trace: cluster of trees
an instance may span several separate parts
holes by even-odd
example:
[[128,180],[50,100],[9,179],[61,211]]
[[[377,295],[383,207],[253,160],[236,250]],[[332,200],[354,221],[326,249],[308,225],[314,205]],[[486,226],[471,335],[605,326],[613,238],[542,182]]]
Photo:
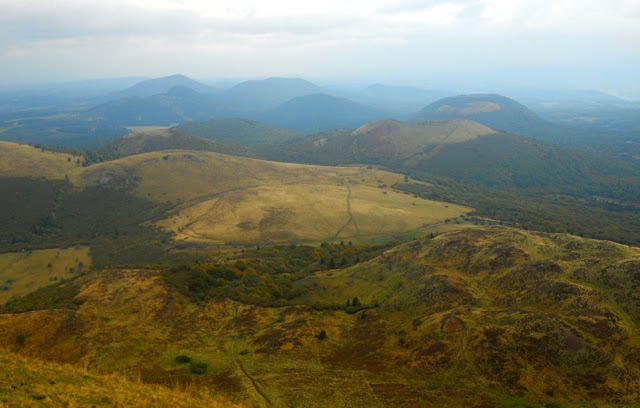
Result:
[[170,238],[170,234],[142,223],[162,217],[169,208],[169,204],[160,204],[136,197],[125,190],[117,190],[91,186],[81,191],[75,191],[68,181],[57,181],[20,177],[0,178],[0,206],[4,209],[0,213],[0,248],[7,252],[19,250],[69,246],[79,244],[90,244],[93,266],[99,268],[111,266],[161,262],[168,259],[164,245]]
[[[319,246],[303,246],[291,245],[263,248],[242,252],[236,257],[223,262],[211,262],[204,259],[198,262],[184,262],[166,267],[164,274],[166,282],[194,301],[199,302],[218,297],[227,297],[249,303],[268,305],[283,305],[301,295],[298,289],[293,288],[292,283],[318,271],[350,266],[377,256],[390,245],[358,245],[341,243],[323,243]],[[355,298],[349,308],[360,308],[359,300]]]

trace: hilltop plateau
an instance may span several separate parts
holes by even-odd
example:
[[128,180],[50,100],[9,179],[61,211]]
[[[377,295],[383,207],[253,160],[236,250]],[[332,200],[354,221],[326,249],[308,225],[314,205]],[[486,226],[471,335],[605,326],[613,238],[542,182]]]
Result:
[[[171,243],[195,242],[218,245],[251,245],[279,242],[319,242],[331,239],[366,240],[376,239],[388,240],[392,237],[415,233],[425,226],[441,223],[469,212],[471,208],[420,198],[391,188],[395,184],[409,180],[406,176],[364,167],[327,167],[271,162],[201,151],[167,150],[138,154],[82,167],[78,157],[16,145],[3,144],[8,153],[0,175],[0,187],[7,192],[0,199],[6,209],[0,216],[5,228],[0,234],[4,252],[81,244],[90,245],[94,265],[145,262],[150,259],[163,259]],[[134,153],[147,148],[164,148],[163,143],[194,142],[195,138],[171,130],[127,137],[111,145],[113,155]],[[55,180],[27,177],[33,174],[55,176]],[[30,160],[42,155],[51,159],[50,169],[47,161]],[[36,164],[37,171],[31,172],[25,162]],[[202,143],[218,143],[201,138]]]

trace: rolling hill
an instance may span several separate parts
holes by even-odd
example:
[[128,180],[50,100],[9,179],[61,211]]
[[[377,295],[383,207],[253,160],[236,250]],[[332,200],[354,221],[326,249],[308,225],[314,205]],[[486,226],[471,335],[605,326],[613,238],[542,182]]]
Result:
[[321,264],[326,253],[338,260],[351,256],[359,247],[342,243],[313,247],[279,247],[226,255],[226,260],[168,266],[164,269],[112,270],[93,272],[6,304],[0,317],[0,343],[24,356],[88,366],[103,373],[139,374],[142,381],[180,388],[188,383],[194,389],[208,389],[216,396],[248,406],[530,406],[631,405],[640,397],[637,324],[640,314],[636,290],[640,249],[561,234],[546,234],[501,227],[482,227],[408,242],[346,267],[329,269]]
[[247,119],[233,118],[229,119],[212,120],[203,122],[195,121],[189,122],[176,126],[175,129],[181,132],[205,138],[222,142],[240,144],[247,146],[255,146],[281,143],[295,138],[302,137],[304,133],[276,127]]
[[71,172],[78,168],[83,158],[82,156],[75,156],[70,154],[58,153],[43,149],[21,144],[5,142],[0,142],[0,177],[21,177],[44,178],[54,180],[62,180]]
[[322,92],[321,88],[314,84],[305,80],[296,78],[283,78],[273,77],[262,80],[251,80],[242,82],[225,91],[217,97],[220,102],[226,104],[246,109],[257,110],[271,109],[287,101],[297,97],[314,94]]
[[[392,121],[377,121],[355,130],[332,131],[291,141],[272,148],[261,149],[258,153],[267,159],[306,163],[332,165],[357,163],[382,166],[432,184],[432,188],[415,187],[407,183],[400,187],[411,193],[474,207],[483,216],[540,230],[553,231],[570,231],[597,238],[615,240],[627,243],[640,243],[634,230],[640,227],[640,215],[638,211],[640,199],[638,164],[625,162],[587,152],[575,150],[514,134],[494,131],[472,121],[432,122],[410,125]],[[439,143],[451,134],[460,138],[459,143]]]
[[233,144],[226,142],[220,142],[188,134],[181,131],[176,128],[170,129],[145,131],[132,133],[119,138],[115,139],[100,149],[97,153],[98,157],[113,159],[118,158],[156,151],[171,150],[187,150],[217,152],[231,155],[249,157],[253,156],[251,150],[243,146]]
[[[172,245],[195,243],[210,245],[252,245],[268,243],[316,242],[337,238],[357,241],[388,240],[393,237],[415,234],[421,227],[457,217],[472,210],[467,207],[417,198],[410,194],[403,194],[389,187],[406,179],[402,175],[361,167],[340,168],[278,163],[194,150],[168,150],[139,154],[84,167],[68,159],[66,155],[29,148],[34,158],[43,153],[58,159],[58,178],[54,180],[30,178],[24,170],[12,171],[25,161],[18,155],[8,155],[3,164],[8,169],[0,178],[0,190],[8,192],[0,197],[4,210],[0,216],[4,229],[0,233],[0,241],[5,252],[15,251],[23,248],[38,249],[83,243],[90,246],[93,265],[129,264],[163,259],[171,254],[166,250]],[[193,140],[171,130],[153,134],[129,137],[113,148],[114,154],[126,154],[144,150],[148,142],[155,148],[167,140]],[[26,147],[7,144],[19,153]]]
[[179,213],[156,224],[176,234],[175,239],[227,245],[232,244],[257,244],[271,242],[318,242],[330,239],[363,239],[400,233],[410,233],[425,225],[441,222],[448,218],[454,218],[471,209],[427,200],[417,200],[410,195],[393,192],[388,186],[404,180],[401,175],[361,167],[339,168],[277,163],[195,151],[167,151],[139,155],[94,165],[71,178],[79,186],[100,186],[108,188],[121,188],[128,186],[131,192],[140,198],[150,199],[157,202],[179,204]]
[[445,144],[460,143],[480,137],[495,134],[496,131],[474,122],[463,120],[417,123],[405,123],[390,119],[386,119],[367,123],[354,130],[331,131],[291,141],[278,146],[266,147],[259,152],[270,159],[300,162],[311,162],[331,165],[360,163],[396,166],[400,163],[411,162],[435,155]]
[[134,97],[144,98],[159,94],[164,94],[169,92],[173,88],[178,87],[185,87],[204,94],[215,92],[215,89],[211,87],[180,74],[170,76],[145,80],[139,82],[123,90],[109,94],[105,98],[112,100]]
[[489,127],[503,131],[516,133],[535,138],[551,141],[562,138],[562,134],[568,130],[562,126],[545,120],[523,105],[511,99],[495,94],[476,94],[472,95],[463,95],[445,98],[437,101],[421,109],[414,117],[413,121],[464,119],[475,121]]
[[314,94],[294,98],[269,111],[262,113],[256,117],[262,122],[276,126],[311,133],[330,129],[351,128],[359,126],[367,122],[385,117],[384,113],[368,106],[356,103],[347,99],[332,96],[325,94]]
[[[591,98],[604,103],[613,103],[614,107],[600,106],[594,102],[585,106],[575,107],[575,102],[568,101],[558,103],[553,106],[539,107],[539,111],[554,122],[542,118],[525,106],[511,99],[498,95],[463,95],[442,99],[424,108],[413,117],[414,121],[433,120],[444,120],[462,118],[476,121],[490,127],[527,136],[533,138],[590,152],[600,155],[606,154],[613,158],[634,161],[640,156],[640,140],[633,130],[637,125],[637,111],[631,103],[624,107],[615,106],[615,97],[594,93],[577,93],[574,98]],[[573,94],[567,94],[568,99]]]
[[216,116],[222,108],[209,98],[185,86],[175,86],[165,93],[144,97],[128,97],[110,101],[91,108],[83,114],[86,118],[93,120],[101,120],[115,124],[131,126],[154,125],[169,125],[194,120],[206,120]]

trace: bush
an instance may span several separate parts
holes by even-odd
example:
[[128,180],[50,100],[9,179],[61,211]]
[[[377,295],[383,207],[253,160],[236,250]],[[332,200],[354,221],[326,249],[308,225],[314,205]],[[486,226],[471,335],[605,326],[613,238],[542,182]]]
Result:
[[191,362],[190,367],[190,372],[193,374],[197,374],[199,375],[206,374],[208,370],[208,364],[206,363],[199,363]]
[[27,336],[23,333],[19,333],[16,335],[15,342],[16,344],[20,345],[24,345],[25,340]]
[[184,355],[179,355],[175,357],[174,361],[181,364],[187,363],[191,362],[192,359],[188,356]]
[[326,331],[325,330],[321,330],[319,334],[317,335],[316,336],[317,339],[321,341],[325,340],[327,337]]

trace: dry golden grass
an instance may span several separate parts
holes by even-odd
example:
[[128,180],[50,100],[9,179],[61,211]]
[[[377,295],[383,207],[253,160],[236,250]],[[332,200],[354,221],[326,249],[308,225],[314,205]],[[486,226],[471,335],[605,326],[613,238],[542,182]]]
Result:
[[132,380],[116,375],[96,375],[73,366],[40,361],[34,358],[26,358],[17,354],[2,350],[0,354],[0,407],[145,407],[224,407],[237,406],[209,394],[205,389],[193,387],[181,389],[171,389],[155,385],[144,384],[138,380]]
[[65,175],[69,175],[79,169],[80,164],[75,162],[79,159],[81,163],[84,158],[63,153],[59,153],[38,149],[31,146],[6,142],[0,142],[0,177],[43,177],[49,179],[64,179]]
[[66,249],[52,249],[25,251],[20,252],[0,254],[0,288],[7,288],[0,291],[0,304],[14,297],[18,297],[50,284],[57,280],[71,278],[78,272],[78,266],[81,262],[82,268],[88,268],[91,263],[88,246],[79,246]]
[[[359,239],[387,234],[415,231],[422,226],[456,217],[471,209],[455,205],[421,199],[398,193],[387,188],[382,189],[367,183],[352,183],[345,179],[345,185],[335,185],[333,180],[325,181],[320,178],[313,184],[294,183],[243,189],[231,192],[184,209],[176,215],[157,224],[162,227],[175,232],[178,240],[206,241],[218,244],[247,244],[265,242],[283,242],[300,241],[315,242],[333,239]],[[377,174],[367,177],[374,180],[391,176]]]
[[320,241],[330,239],[355,239],[361,237],[414,231],[426,224],[431,224],[469,212],[469,208],[439,202],[423,200],[392,191],[388,186],[404,181],[405,176],[363,167],[326,167],[273,162],[236,157],[216,153],[185,151],[165,151],[138,155],[90,167],[73,178],[74,183],[87,186],[96,184],[135,185],[133,192],[143,198],[176,203],[181,210],[170,218],[159,222],[159,226],[175,232],[177,240],[205,241],[216,244],[251,244],[263,242]]

